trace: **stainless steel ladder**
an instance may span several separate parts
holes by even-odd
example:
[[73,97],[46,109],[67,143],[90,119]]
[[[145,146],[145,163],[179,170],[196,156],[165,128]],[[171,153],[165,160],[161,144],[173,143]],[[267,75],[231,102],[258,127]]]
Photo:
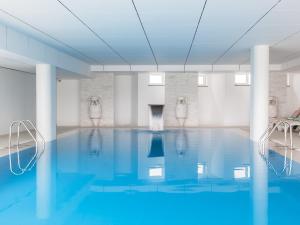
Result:
[[263,134],[260,138],[259,140],[259,144],[262,150],[264,151],[265,147],[265,142],[269,140],[271,136],[274,132],[280,125],[284,125],[284,136],[285,144],[287,141],[287,132],[289,129],[290,139],[290,146],[284,146],[286,147],[290,147],[292,150],[293,146],[293,137],[292,128],[288,122],[284,120],[280,120],[276,122],[276,123],[273,127],[269,127]]
[[[19,121],[13,121],[10,126],[9,129],[9,161],[10,171],[15,175],[21,175],[25,173],[26,171],[30,171],[34,166],[41,155],[44,152],[45,148],[45,141],[42,135],[41,134],[30,120],[21,120]],[[23,166],[21,165],[20,154],[20,130],[22,126],[29,134],[32,139],[35,143],[35,151],[33,155],[30,159],[28,163]],[[15,170],[13,163],[12,156],[13,152],[12,151],[12,136],[13,128],[16,127],[17,129],[17,141],[16,146],[17,166],[17,170]],[[33,130],[34,132],[31,131]]]
[[[290,176],[292,171],[293,165],[293,151],[288,149],[288,147],[285,147],[284,160],[283,167],[281,170],[277,170],[273,164],[268,158],[268,157],[265,153],[261,153],[262,158],[266,163],[267,166],[274,172],[276,176],[280,176],[285,175]],[[288,152],[290,152],[290,157],[288,157]]]

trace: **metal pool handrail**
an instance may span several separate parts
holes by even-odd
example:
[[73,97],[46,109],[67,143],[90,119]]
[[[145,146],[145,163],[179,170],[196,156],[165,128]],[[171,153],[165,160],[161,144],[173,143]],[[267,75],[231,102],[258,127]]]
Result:
[[288,162],[288,160],[287,154],[288,150],[286,147],[284,157],[284,162],[282,170],[277,170],[273,165],[271,161],[263,154],[262,155],[263,160],[264,160],[269,168],[272,169],[276,176],[281,176],[285,171],[286,173],[286,175],[290,176],[292,171],[293,163],[293,152],[294,151],[290,150],[290,158]]
[[265,143],[270,137],[276,129],[277,128],[281,125],[284,124],[285,140],[286,143],[287,135],[287,130],[290,129],[290,143],[291,149],[293,145],[292,132],[291,127],[289,123],[283,120],[279,120],[272,128],[267,128],[266,130],[260,138],[259,140],[260,148],[261,146],[264,151]]
[[[13,121],[10,126],[9,129],[9,161],[10,171],[15,175],[21,175],[25,173],[26,171],[30,171],[36,163],[36,162],[44,151],[45,149],[45,141],[43,137],[30,120],[22,120],[18,121]],[[28,132],[32,139],[35,143],[35,153],[26,165],[25,167],[21,167],[20,156],[20,151],[19,147],[20,143],[20,127],[23,126],[27,132]],[[16,127],[17,125],[17,143],[16,147],[17,163],[19,171],[17,172],[14,170],[12,160],[12,131],[15,125]],[[39,142],[41,142],[41,147],[42,147],[40,152],[39,150]],[[32,132],[31,129],[35,130],[35,136]]]

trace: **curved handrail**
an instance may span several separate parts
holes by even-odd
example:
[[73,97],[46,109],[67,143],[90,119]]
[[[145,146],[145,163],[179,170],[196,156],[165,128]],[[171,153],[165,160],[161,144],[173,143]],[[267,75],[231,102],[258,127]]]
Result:
[[287,156],[287,149],[285,149],[284,160],[284,164],[282,170],[279,171],[275,169],[275,168],[271,162],[265,155],[263,155],[263,159],[266,163],[269,168],[273,170],[276,176],[281,176],[285,171],[288,176],[292,175],[291,174],[291,173],[293,165],[293,151],[291,151],[290,158],[289,162],[288,163]]
[[[30,120],[22,120],[18,121],[13,121],[10,126],[9,131],[9,161],[10,171],[15,175],[21,175],[25,173],[26,171],[30,171],[34,166],[42,153],[44,152],[45,146],[45,141],[43,137]],[[35,153],[26,165],[25,167],[21,167],[20,154],[19,144],[20,134],[20,128],[22,125],[29,134],[35,143]],[[16,127],[17,125],[17,144],[16,148],[17,160],[18,170],[19,168],[20,172],[16,172],[13,167],[12,160],[12,153],[11,149],[12,145],[11,143],[12,137],[12,131],[15,125]],[[39,141],[43,142],[42,143],[42,151],[39,152]],[[28,123],[35,132],[35,136],[29,128]]]
[[[286,138],[287,126],[290,130],[290,124],[284,120],[279,120],[272,128],[268,128],[260,138],[259,141],[260,146],[264,149],[264,147],[266,140],[268,140],[272,134],[276,129],[277,128],[281,125],[284,124],[285,128],[284,127],[285,131],[285,140],[286,142]],[[291,133],[291,130],[290,131]]]

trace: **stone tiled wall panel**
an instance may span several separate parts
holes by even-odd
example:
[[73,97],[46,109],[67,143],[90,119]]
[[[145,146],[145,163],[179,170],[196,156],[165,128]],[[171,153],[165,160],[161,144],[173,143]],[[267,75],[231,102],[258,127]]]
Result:
[[164,114],[165,126],[179,126],[177,119],[176,121],[176,116],[175,112],[177,97],[184,96],[188,98],[188,117],[185,123],[185,126],[190,127],[198,126],[199,119],[198,112],[198,92],[197,81],[198,77],[197,73],[177,73],[166,73],[165,82],[165,105]]
[[[189,104],[188,113],[188,118],[186,122],[187,127],[199,126],[199,105],[197,81],[198,76],[197,73],[190,73],[170,72],[166,73],[165,84],[165,103],[164,114],[165,126],[177,126],[179,125],[175,115],[176,100],[180,96],[184,96],[188,97]],[[80,81],[80,126],[91,126],[92,124],[88,115],[88,98],[93,95],[98,95],[102,98],[103,104],[102,106],[103,114],[100,126],[114,126],[114,73],[99,74],[94,79],[84,79]],[[270,96],[276,96],[278,99],[278,116],[288,116],[288,110],[287,106],[288,102],[287,96],[286,77],[285,73],[273,73],[270,74]]]
[[89,118],[88,111],[88,101],[89,97],[94,96],[100,96],[102,100],[102,118],[99,126],[114,126],[114,77],[113,73],[103,74],[99,75],[92,79],[84,79],[80,81],[80,126],[93,126]]
[[269,95],[277,97],[278,103],[278,115],[279,117],[283,117],[288,116],[287,99],[287,95],[286,78],[286,74],[284,73],[278,73],[272,72],[274,73],[270,73],[269,86]]

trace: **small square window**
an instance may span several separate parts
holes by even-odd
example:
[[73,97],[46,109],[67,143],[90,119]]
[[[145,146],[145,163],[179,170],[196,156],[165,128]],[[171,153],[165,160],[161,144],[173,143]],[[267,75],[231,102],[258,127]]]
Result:
[[165,74],[163,73],[150,73],[149,76],[149,85],[164,85],[164,78]]
[[249,86],[250,84],[250,73],[236,73],[235,76],[234,80],[235,84],[235,85],[240,86]]
[[198,74],[198,86],[201,87],[207,87],[208,85],[207,79],[207,75],[203,74]]

